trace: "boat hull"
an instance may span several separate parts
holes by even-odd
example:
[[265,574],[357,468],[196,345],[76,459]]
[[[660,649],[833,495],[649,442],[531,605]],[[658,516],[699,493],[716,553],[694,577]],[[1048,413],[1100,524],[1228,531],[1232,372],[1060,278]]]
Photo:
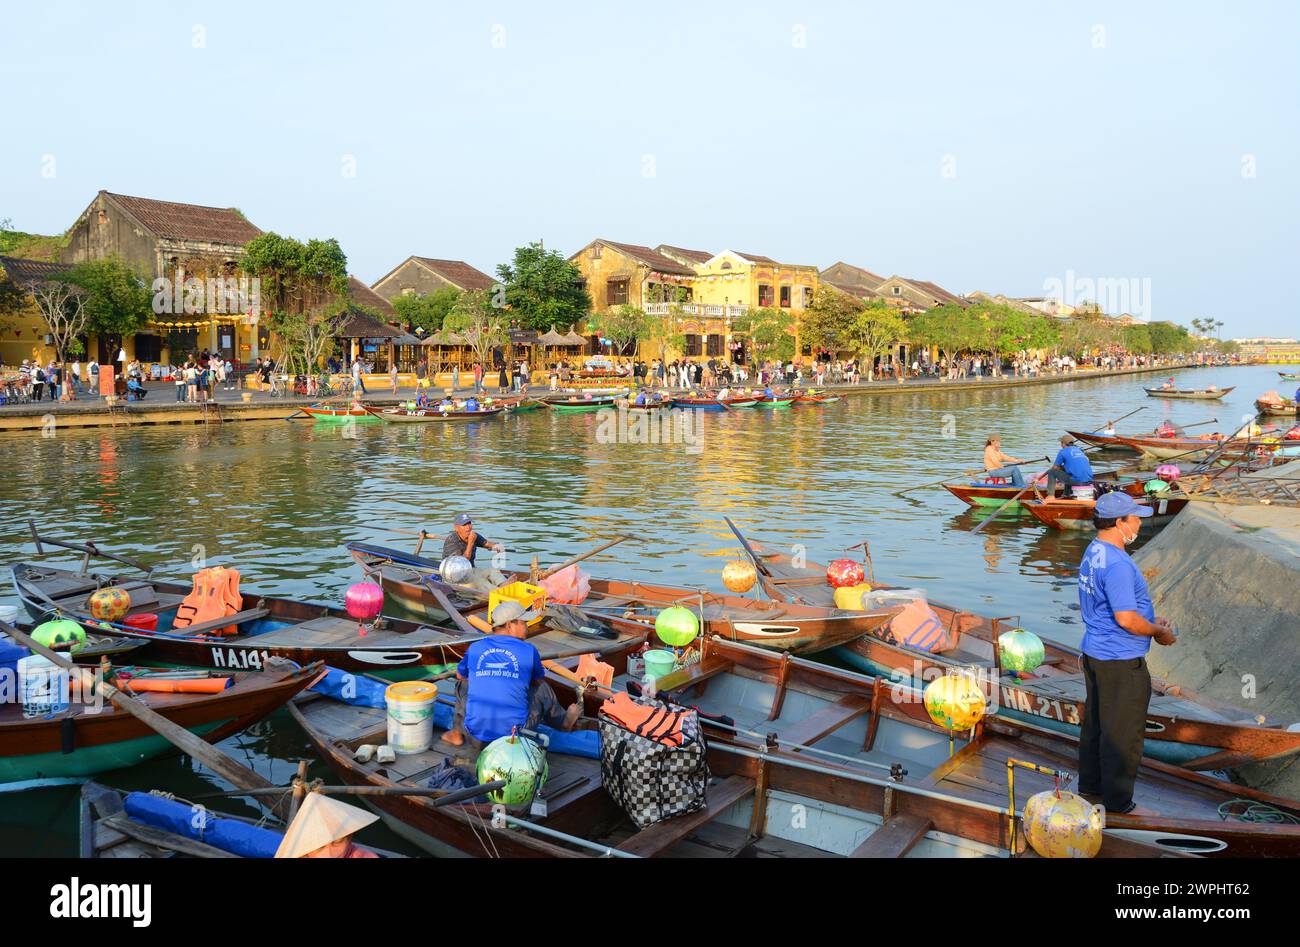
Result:
[[1144,388],[1148,396],[1162,398],[1189,400],[1219,400],[1232,391],[1235,386],[1225,388],[1213,391],[1199,390],[1181,390],[1177,389],[1169,390],[1157,388]]

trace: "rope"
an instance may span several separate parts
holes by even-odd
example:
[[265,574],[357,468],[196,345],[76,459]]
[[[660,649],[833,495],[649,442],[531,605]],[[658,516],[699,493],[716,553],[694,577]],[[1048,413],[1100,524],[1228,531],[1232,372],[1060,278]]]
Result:
[[[1261,824],[1277,824],[1300,825],[1300,818],[1273,806],[1244,799],[1235,799],[1218,805],[1218,813],[1221,819],[1225,821],[1232,819],[1242,822]],[[1238,811],[1233,811],[1234,807],[1243,807]]]

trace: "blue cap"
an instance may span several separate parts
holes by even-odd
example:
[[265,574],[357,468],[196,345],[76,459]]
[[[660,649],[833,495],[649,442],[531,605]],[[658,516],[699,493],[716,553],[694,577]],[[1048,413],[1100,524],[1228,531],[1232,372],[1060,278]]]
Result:
[[1122,492],[1108,492],[1097,500],[1095,506],[1095,516],[1105,519],[1116,519],[1127,516],[1133,515],[1144,518],[1152,515],[1153,511],[1149,506],[1145,506],[1136,502],[1132,496]]
[[472,521],[470,517],[467,513],[462,513],[457,515],[453,521],[453,525],[457,526],[470,525]]

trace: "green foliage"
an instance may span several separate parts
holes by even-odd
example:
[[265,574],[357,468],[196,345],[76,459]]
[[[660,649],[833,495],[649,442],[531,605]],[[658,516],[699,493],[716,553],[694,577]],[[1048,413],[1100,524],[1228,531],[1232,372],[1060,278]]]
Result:
[[1152,350],[1152,342],[1147,325],[1143,324],[1135,324],[1122,328],[1121,333],[1122,344],[1127,351],[1136,354],[1150,354]]
[[491,355],[493,349],[505,343],[508,337],[505,313],[493,305],[493,299],[487,290],[479,289],[461,293],[444,320],[443,329],[464,336],[479,362],[486,368],[492,364]]
[[460,291],[453,287],[443,286],[428,294],[416,294],[399,296],[392,301],[393,308],[403,323],[416,327],[422,327],[426,333],[432,333],[442,327],[449,312],[451,312],[461,295]]
[[787,360],[794,355],[794,338],[788,331],[794,322],[793,316],[785,309],[773,307],[752,308],[732,322],[733,334],[746,336],[755,355],[760,361],[771,359]]
[[1213,349],[1219,354],[1226,355],[1235,355],[1240,353],[1242,347],[1235,341],[1230,339],[1216,342]]
[[304,313],[337,304],[347,293],[347,259],[336,239],[314,239],[304,242],[268,231],[245,244],[242,264],[244,271],[261,280],[261,297],[272,311]]
[[880,300],[868,303],[828,287],[823,287],[815,294],[812,306],[804,312],[800,327],[800,341],[835,352],[848,351],[869,366],[873,365],[876,358],[889,350],[906,336],[908,328],[900,313]]
[[0,254],[17,258],[54,262],[58,261],[62,250],[68,243],[66,235],[44,235],[27,233],[14,230],[10,218],[0,219]]
[[623,304],[598,313],[593,313],[587,320],[587,332],[597,333],[613,342],[615,354],[623,354],[628,346],[635,344],[632,354],[635,355],[641,339],[645,338],[650,334],[647,314],[640,308],[627,304]]
[[86,331],[106,335],[128,335],[137,332],[152,316],[152,293],[142,277],[128,264],[119,258],[109,257],[80,263],[58,277],[80,288],[84,297],[87,320]]
[[1186,328],[1166,321],[1148,323],[1147,328],[1151,344],[1151,351],[1157,354],[1174,354],[1192,351],[1197,348]]
[[911,344],[936,347],[946,357],[951,358],[958,353],[978,346],[982,340],[982,328],[972,316],[969,310],[954,303],[949,303],[925,311],[911,317],[908,324],[907,336]]
[[553,324],[574,324],[586,317],[591,309],[591,298],[581,284],[581,271],[557,251],[546,251],[540,243],[531,243],[524,247],[517,248],[511,263],[498,265],[497,274],[505,289],[505,301],[511,312],[511,318],[522,328],[545,331]]

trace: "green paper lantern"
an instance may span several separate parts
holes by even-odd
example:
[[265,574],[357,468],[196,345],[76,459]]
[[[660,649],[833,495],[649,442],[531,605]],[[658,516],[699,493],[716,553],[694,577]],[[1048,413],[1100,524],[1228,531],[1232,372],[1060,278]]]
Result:
[[86,641],[86,634],[83,628],[77,622],[65,619],[58,619],[45,622],[37,626],[32,633],[32,639],[48,648],[55,649],[71,646],[75,648],[84,645]]
[[660,611],[655,621],[655,631],[660,640],[671,647],[679,648],[688,646],[699,634],[699,620],[693,611],[681,606],[671,606]]
[[499,780],[507,780],[507,786],[486,795],[489,800],[507,805],[523,805],[529,803],[544,784],[549,773],[545,753],[537,743],[526,738],[512,735],[493,740],[481,753],[477,762],[477,775],[480,785]]
[[1044,643],[1037,635],[1022,628],[1015,628],[1001,634],[998,639],[1000,662],[1003,670],[1018,672],[1031,672],[1041,665],[1045,657]]

